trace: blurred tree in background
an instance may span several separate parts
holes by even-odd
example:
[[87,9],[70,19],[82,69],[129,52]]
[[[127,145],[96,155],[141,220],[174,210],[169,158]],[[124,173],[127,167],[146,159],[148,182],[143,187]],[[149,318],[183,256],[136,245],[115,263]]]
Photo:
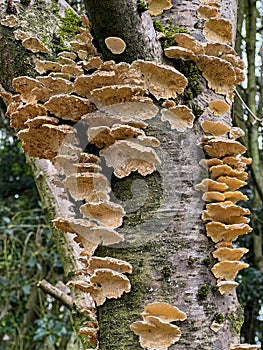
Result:
[[5,115],[5,106],[1,100],[0,137],[0,257],[0,283],[1,287],[0,310],[0,349],[17,349],[66,349],[72,332],[69,316],[64,307],[50,297],[48,297],[35,286],[39,280],[46,278],[55,284],[62,279],[63,269],[50,232],[47,226],[33,178],[13,129],[9,128],[9,122]]
[[236,50],[243,58],[247,66],[247,79],[242,85],[238,87],[238,93],[240,97],[236,96],[235,103],[234,118],[236,125],[240,126],[247,134],[242,140],[248,149],[248,156],[253,157],[253,162],[249,169],[249,185],[246,190],[250,200],[245,204],[251,211],[251,225],[254,231],[249,235],[240,239],[239,244],[246,247],[250,250],[244,260],[250,264],[249,268],[242,272],[239,276],[242,282],[238,288],[239,300],[243,304],[245,311],[245,321],[242,330],[243,340],[248,343],[253,343],[256,341],[263,343],[263,247],[262,243],[263,233],[263,177],[262,122],[263,90],[263,8],[262,1],[249,0],[247,1],[239,0],[238,28],[237,31]]

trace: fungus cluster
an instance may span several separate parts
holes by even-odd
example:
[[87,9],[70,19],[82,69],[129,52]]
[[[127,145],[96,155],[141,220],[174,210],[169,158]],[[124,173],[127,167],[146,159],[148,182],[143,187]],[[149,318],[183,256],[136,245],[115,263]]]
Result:
[[[97,306],[102,305],[107,299],[118,298],[132,289],[127,274],[132,273],[132,267],[128,262],[108,257],[101,258],[94,255],[99,245],[110,245],[122,242],[125,238],[117,232],[122,223],[125,212],[121,205],[111,200],[111,187],[102,167],[112,168],[116,177],[123,178],[136,171],[143,176],[153,173],[161,163],[155,149],[160,144],[158,139],[147,136],[144,129],[148,126],[145,120],[157,117],[159,110],[158,104],[162,106],[160,117],[163,122],[168,122],[171,128],[181,132],[193,127],[194,115],[189,107],[176,104],[174,100],[187,86],[187,78],[173,67],[158,63],[139,60],[129,63],[103,62],[92,43],[91,33],[84,27],[80,27],[80,33],[69,44],[69,51],[60,52],[54,62],[38,58],[49,51],[48,47],[36,37],[19,29],[14,32],[15,37],[26,49],[39,55],[35,60],[35,69],[39,75],[34,78],[24,76],[14,79],[13,84],[16,95],[0,93],[9,104],[7,112],[12,127],[18,130],[24,151],[31,157],[50,159],[60,174],[56,184],[64,189],[64,193],[79,207],[78,216],[60,216],[53,220],[54,226],[72,235],[81,249],[80,260],[86,268],[69,285],[90,295]],[[250,212],[235,203],[248,198],[237,190],[246,184],[247,175],[244,168],[251,160],[242,156],[246,149],[236,139],[242,135],[241,131],[217,120],[203,120],[201,125],[205,133],[213,135],[204,137],[201,143],[209,158],[201,161],[201,165],[210,171],[211,177],[195,187],[204,192],[203,199],[208,203],[203,214],[208,236],[217,244],[213,255],[219,262],[212,268],[220,294],[230,293],[237,285],[234,279],[238,271],[248,266],[238,260],[248,251],[243,248],[234,248],[233,243],[238,237],[251,231],[246,216]],[[198,9],[198,17],[205,20],[204,35],[208,41],[205,45],[187,34],[174,34],[178,45],[165,49],[166,57],[193,60],[202,71],[210,88],[232,100],[234,87],[243,80],[243,64],[230,45],[232,28],[229,21],[220,18],[220,7],[217,2],[207,2]],[[180,339],[181,331],[173,322],[186,320],[186,315],[174,306],[161,302],[155,302],[144,307],[143,320],[132,323],[131,330],[138,335],[141,346],[148,349],[165,350]],[[98,325],[96,321],[79,328],[79,334],[87,336],[87,343],[98,346]],[[120,37],[109,37],[104,40],[107,47],[113,54],[122,54],[126,48],[125,42]],[[157,15],[173,6],[170,0],[148,0],[150,14]],[[209,102],[208,109],[214,116],[220,116],[228,112],[229,106],[223,99]],[[17,18],[10,16],[0,23],[11,27],[20,26]],[[86,143],[96,150],[96,155],[83,151],[81,139],[83,135]],[[234,345],[230,349],[257,349],[252,346]],[[82,25],[89,25],[84,17]],[[83,134],[79,135],[80,126]]]
[[135,334],[139,336],[139,341],[142,347],[151,350],[155,349],[158,350],[166,350],[172,345],[176,342],[178,342],[181,336],[181,332],[178,326],[175,325],[174,322],[179,321],[184,321],[187,317],[187,315],[176,307],[167,303],[161,302],[154,302],[146,305],[142,314],[143,321],[137,321],[132,323],[130,327]]
[[[204,192],[202,199],[207,202],[206,208],[203,212],[202,219],[207,222],[206,226],[207,236],[211,238],[216,245],[216,249],[213,253],[214,258],[218,259],[219,262],[212,267],[212,272],[217,280],[217,285],[218,289],[221,294],[228,294],[239,284],[233,280],[241,269],[248,267],[246,263],[239,261],[248,250],[244,248],[234,248],[233,243],[240,235],[248,234],[252,230],[248,224],[249,220],[246,216],[251,212],[247,209],[235,204],[239,201],[249,199],[241,192],[237,190],[246,184],[247,174],[243,168],[252,161],[242,156],[246,149],[241,143],[226,136],[231,133],[231,128],[225,129],[218,133],[214,131],[203,127],[204,121],[202,125],[204,131],[214,136],[203,136],[201,144],[209,159],[200,160],[200,164],[208,170],[210,175],[210,179],[204,179],[200,184],[196,185],[196,189]],[[216,125],[213,126],[217,130]]]

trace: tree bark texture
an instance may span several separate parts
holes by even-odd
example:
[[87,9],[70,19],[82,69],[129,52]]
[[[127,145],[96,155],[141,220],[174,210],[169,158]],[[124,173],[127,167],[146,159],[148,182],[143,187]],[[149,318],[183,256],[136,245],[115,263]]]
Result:
[[[100,327],[100,350],[138,350],[142,348],[137,337],[129,328],[132,322],[141,320],[141,314],[145,305],[157,301],[167,302],[178,307],[187,314],[187,320],[177,323],[182,332],[180,341],[168,348],[180,350],[228,350],[231,344],[238,343],[240,328],[242,324],[242,313],[235,292],[222,296],[215,290],[216,280],[210,270],[214,262],[211,253],[215,247],[205,234],[204,225],[200,218],[204,204],[193,186],[209,175],[197,163],[206,156],[198,145],[202,134],[200,124],[201,119],[196,118],[194,126],[190,131],[179,132],[169,129],[168,124],[160,121],[161,102],[155,101],[159,109],[158,117],[150,121],[146,131],[147,135],[158,137],[162,144],[156,151],[162,163],[157,172],[144,177],[136,174],[121,180],[110,174],[113,196],[127,210],[123,225],[117,231],[125,235],[124,244],[108,248],[100,246],[95,255],[113,257],[126,260],[133,265],[133,272],[130,278],[132,287],[131,292],[118,299],[107,300],[103,306],[98,307],[98,315]],[[106,59],[129,62],[139,58],[160,61],[160,46],[156,39],[148,12],[139,12],[136,0],[100,1],[85,1],[97,43]],[[53,169],[48,162],[38,161],[32,163],[39,190],[42,195],[44,207],[49,210],[50,219],[56,214],[65,214],[73,209],[62,201],[61,197],[50,181],[53,176]],[[202,33],[203,21],[198,18],[196,12],[200,4],[197,0],[184,1],[174,0],[172,8],[157,18],[164,23],[170,20],[179,25],[184,26],[198,40],[205,41]],[[69,235],[54,230],[54,237],[62,258],[64,269],[71,280],[76,277],[76,271],[81,268],[78,261],[78,251]],[[121,37],[126,43],[127,49],[124,54],[113,57],[105,47],[104,41],[107,36]],[[215,93],[208,89],[206,81],[202,79],[202,92],[195,101],[204,110],[209,100],[216,97]],[[235,29],[236,1],[224,0],[221,5],[223,17],[231,19]],[[78,308],[82,305],[87,308],[91,305],[90,298],[76,291],[74,297]],[[213,332],[210,327],[217,314],[224,317],[224,325],[218,333]],[[6,62],[7,52],[14,63],[12,51],[8,52],[8,36],[4,33],[13,29],[4,29],[1,35],[6,41],[5,50],[0,63]],[[11,78],[20,74],[11,66],[12,70],[6,84],[2,74],[1,82],[6,90],[11,91]],[[84,322],[84,316],[77,314],[77,330]],[[230,123],[230,115],[226,114],[221,120]],[[23,49],[21,55],[27,54],[30,61],[32,56]],[[24,73],[28,75],[28,67],[26,63]],[[48,24],[44,17],[43,28]],[[47,21],[54,21],[49,16]]]

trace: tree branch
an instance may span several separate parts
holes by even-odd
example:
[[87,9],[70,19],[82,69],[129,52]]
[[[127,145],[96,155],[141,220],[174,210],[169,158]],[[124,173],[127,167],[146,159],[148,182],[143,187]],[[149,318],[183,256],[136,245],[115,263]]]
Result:
[[[138,8],[138,4],[137,0],[96,0],[85,0],[85,4],[89,18],[92,24],[92,28],[96,39],[96,43],[105,60],[114,60],[117,62],[131,62],[138,59],[161,61],[162,55],[162,49],[160,44],[156,37],[155,31],[153,25],[150,15],[148,11],[142,11]],[[105,38],[112,37],[119,37],[125,41],[126,45],[126,49],[122,54],[116,55],[112,54],[107,48],[105,44]]]
[[68,308],[68,309],[72,310],[73,306],[73,301],[72,297],[64,293],[63,291],[56,287],[52,285],[48,282],[46,280],[42,280],[37,283],[37,287],[41,289],[44,293],[48,294],[57,300],[62,304]]

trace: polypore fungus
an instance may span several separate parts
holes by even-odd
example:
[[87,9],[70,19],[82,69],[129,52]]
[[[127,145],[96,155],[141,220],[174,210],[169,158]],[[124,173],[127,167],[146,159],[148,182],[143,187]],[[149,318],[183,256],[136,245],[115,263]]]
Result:
[[231,293],[233,289],[234,289],[240,284],[236,282],[231,280],[230,281],[226,280],[228,281],[221,281],[217,283],[218,290],[220,293],[222,295]]
[[130,327],[133,332],[139,336],[139,342],[143,348],[152,349],[156,349],[165,350],[180,339],[181,333],[180,329],[176,326],[170,323],[174,321],[182,321],[186,319],[187,315],[176,307],[167,303],[161,302],[155,302],[145,306],[143,313],[142,312],[143,321],[133,322]]
[[229,105],[225,101],[221,100],[214,100],[209,103],[208,108],[212,113],[218,116],[224,114],[228,112],[230,108]]
[[222,247],[220,248],[219,248],[212,253],[214,257],[215,258],[216,258],[220,261],[228,260],[232,261],[236,260],[240,260],[243,256],[245,254],[249,251],[248,249],[244,248],[234,248]]
[[230,20],[222,18],[213,18],[206,21],[204,27],[204,35],[205,37],[208,41],[222,43],[227,44],[231,44],[232,42],[232,24]]
[[175,325],[165,322],[163,322],[160,318],[152,316],[148,316],[146,321],[138,321],[131,324],[130,328],[135,334],[139,336],[139,341],[142,347],[150,350],[159,349],[166,350],[173,344],[179,340],[181,336],[181,332],[179,328]]
[[120,298],[125,291],[126,293],[130,292],[131,286],[129,279],[123,274],[112,270],[104,268],[106,269],[97,269],[91,277],[90,279],[90,283],[85,281],[72,281],[68,283],[74,287],[83,291],[91,294],[97,306],[102,305],[106,299],[110,299],[114,298],[115,299]]
[[15,112],[11,113],[10,118],[10,126],[16,129],[20,129],[25,128],[25,122],[29,119],[35,118],[35,117],[39,116],[43,116],[47,114],[47,110],[46,109],[43,105],[39,104],[34,104],[28,103],[28,104],[18,107]]
[[172,2],[171,0],[148,0],[148,8],[151,15],[156,16],[162,14],[164,10],[167,10],[173,7]]
[[231,127],[224,123],[217,121],[219,122],[216,122],[208,120],[204,120],[201,124],[202,129],[206,132],[214,135],[217,136],[223,135],[230,131]]
[[198,17],[204,19],[216,18],[220,16],[220,4],[213,2],[212,5],[203,5],[199,7],[197,13],[198,13]]
[[[132,171],[136,170],[142,175],[146,175],[152,173],[155,169],[156,165],[160,165],[160,160],[157,155],[153,148],[144,146],[131,141],[122,140],[116,141],[113,145],[99,152],[106,160],[106,165],[114,167],[114,173],[117,177],[121,178],[127,176]],[[132,161],[135,159],[137,161]],[[135,169],[136,164],[137,168]]]
[[248,267],[250,265],[239,261],[223,261],[218,263],[217,263],[213,266],[211,270],[215,277],[221,279],[230,280],[234,280],[238,272],[243,269]]
[[214,138],[208,141],[206,145],[204,147],[205,151],[212,157],[221,158],[229,155],[234,156],[245,153],[247,148],[237,141],[228,139],[221,138],[217,137],[219,138]]
[[126,44],[124,40],[119,37],[107,37],[105,40],[106,47],[114,54],[121,54],[125,51],[126,47]]
[[164,322],[182,321],[186,319],[187,315],[176,307],[167,303],[161,302],[153,302],[155,303],[147,304],[144,308],[144,310],[142,314],[143,319],[146,320],[150,316],[154,316],[159,318],[160,319]]
[[186,77],[181,73],[172,67],[154,62],[150,62],[141,60],[136,60],[131,65],[131,69],[134,69],[140,73],[140,77],[144,80],[146,88],[158,99],[162,98],[166,99],[171,98],[175,98],[177,95],[177,93],[182,93],[187,85],[188,81]]
[[205,192],[210,191],[214,191],[223,192],[227,190],[228,188],[228,186],[224,183],[223,183],[209,179],[203,179],[201,183],[197,184],[195,187],[196,190],[200,190]]
[[219,164],[221,165],[217,165],[210,167],[209,171],[211,172],[211,178],[214,179],[219,178],[217,177],[223,176],[234,177],[241,180],[246,180],[248,176],[248,173],[243,170],[245,169],[234,169],[228,165],[226,164]]
[[241,235],[247,234],[248,233],[252,231],[252,229],[249,225],[245,223],[239,224],[229,224],[229,225],[219,222],[210,222],[206,225],[207,235],[207,236],[212,238],[213,242],[217,243],[223,240],[224,241],[234,241]]
[[105,202],[93,203],[87,203],[81,206],[80,210],[84,217],[87,217],[91,219],[95,220],[100,224],[104,226],[114,227],[113,228],[121,226],[123,217],[125,214],[125,212],[122,206],[118,204],[108,201],[103,201]]
[[111,189],[107,178],[103,174],[94,172],[89,172],[83,173],[72,174],[66,177],[66,179],[64,183],[65,187],[69,189],[71,195],[74,199],[79,200],[86,199],[89,194],[93,191],[98,191],[102,190],[107,193],[111,191]]
[[79,121],[82,116],[95,110],[96,108],[93,103],[86,99],[76,96],[64,94],[59,94],[61,95],[56,95],[51,97],[44,105],[48,111],[57,116],[62,118],[66,120]]
[[18,18],[14,15],[12,15],[14,14],[6,16],[4,19],[2,19],[0,23],[4,26],[11,27],[11,28],[17,26],[18,24]]
[[229,224],[233,223],[230,221],[236,217],[238,217],[250,214],[250,213],[249,209],[243,208],[239,206],[234,204],[230,201],[223,201],[225,202],[211,203],[206,205],[206,210],[203,211],[202,219],[204,220],[208,220],[221,222]]
[[88,264],[87,273],[92,274],[98,269],[110,269],[117,272],[122,273],[132,273],[132,265],[126,261],[113,258],[109,257],[98,257],[94,256],[89,259]]
[[192,128],[195,117],[191,109],[186,106],[182,106],[181,105],[173,107],[172,107],[168,109],[164,109],[162,110],[161,119],[163,121],[169,121],[170,125],[171,125],[171,129],[175,129],[180,132],[184,131],[188,128]]
[[23,46],[27,49],[33,52],[34,53],[40,52],[44,53],[48,53],[49,51],[47,47],[41,40],[36,37],[34,37],[30,36],[22,40],[22,46]]

